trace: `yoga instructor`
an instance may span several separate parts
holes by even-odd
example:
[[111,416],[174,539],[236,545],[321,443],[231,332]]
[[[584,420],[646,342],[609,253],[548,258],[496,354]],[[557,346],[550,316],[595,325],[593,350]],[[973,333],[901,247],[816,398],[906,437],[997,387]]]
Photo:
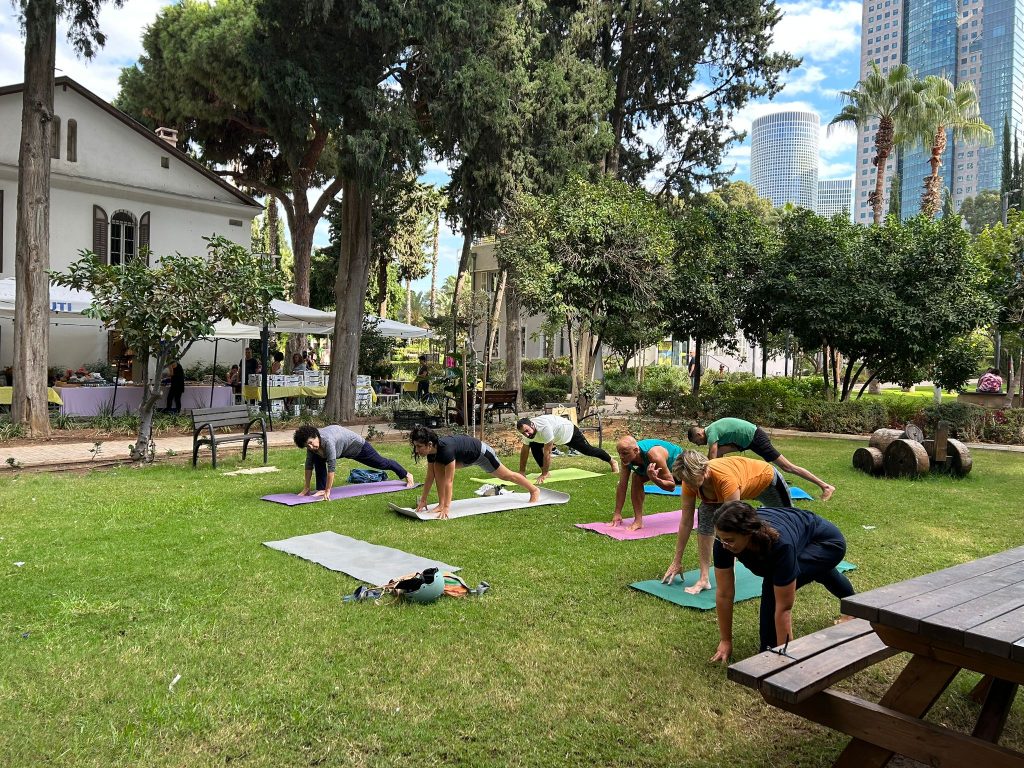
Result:
[[404,479],[408,488],[416,485],[412,475],[395,461],[381,456],[368,441],[354,432],[338,425],[330,425],[319,429],[307,425],[297,428],[293,437],[296,446],[306,450],[304,486],[299,496],[311,495],[310,481],[315,471],[316,478],[315,495],[329,501],[335,480],[337,458],[348,458],[374,469],[393,471],[399,479]]

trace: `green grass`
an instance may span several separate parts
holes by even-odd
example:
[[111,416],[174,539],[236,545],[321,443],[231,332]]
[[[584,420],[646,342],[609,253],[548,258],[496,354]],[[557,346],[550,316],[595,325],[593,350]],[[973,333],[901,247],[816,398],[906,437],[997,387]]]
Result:
[[[723,669],[707,665],[718,641],[714,615],[684,610],[627,588],[629,582],[661,575],[672,556],[673,537],[622,543],[571,527],[573,523],[610,518],[614,479],[610,476],[556,486],[573,494],[569,505],[422,524],[386,511],[386,500],[413,500],[415,492],[288,508],[259,501],[261,494],[299,489],[301,455],[284,449],[271,454],[281,474],[223,478],[219,470],[173,465],[92,472],[86,475],[4,474],[0,480],[0,765],[8,766],[418,766],[826,766],[834,759],[846,738],[766,706],[754,692],[727,681]],[[787,456],[839,486],[834,500],[810,505],[836,522],[848,536],[853,584],[861,591],[1024,543],[1018,519],[1024,466],[1019,455],[978,452],[973,474],[963,481],[937,477],[915,482],[874,479],[851,470],[852,444],[806,439],[779,440]],[[429,606],[341,604],[355,580],[261,546],[260,542],[327,529],[460,565],[468,582],[490,581],[494,588],[481,599],[445,599]],[[838,611],[834,600],[815,584],[799,592],[794,629],[801,635],[831,624]],[[936,708],[936,718],[966,727],[978,710],[963,697],[974,678],[965,674]],[[756,650],[757,600],[736,606],[736,654],[743,657]],[[845,683],[862,695],[879,696],[902,663],[896,658]],[[1002,743],[1024,749],[1024,714],[1018,703]],[[457,474],[456,498],[471,494],[474,469]],[[669,510],[677,500],[653,496],[648,512]],[[387,445],[383,451],[405,461],[406,449]],[[570,463],[601,472],[600,464],[584,459]]]

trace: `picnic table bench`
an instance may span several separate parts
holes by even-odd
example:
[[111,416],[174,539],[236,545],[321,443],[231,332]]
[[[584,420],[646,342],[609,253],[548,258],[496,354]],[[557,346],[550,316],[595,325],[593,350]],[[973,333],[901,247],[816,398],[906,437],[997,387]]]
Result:
[[[518,416],[518,390],[496,390],[478,391],[470,392],[468,396],[470,409],[475,409],[478,423],[482,417],[486,416],[491,419],[495,416],[499,417],[508,411]],[[454,399],[454,406],[448,408],[448,420],[463,426],[467,423],[462,410],[461,396]]]
[[[267,463],[268,455],[266,422],[263,415],[252,416],[246,405],[197,409],[192,409],[191,414],[193,429],[193,454],[192,461],[194,468],[197,464],[199,449],[204,445],[209,445],[212,453],[212,466],[216,469],[217,457],[217,445],[225,443],[242,442],[242,460],[246,458],[248,445],[251,440],[258,440],[262,442],[263,450],[263,463]],[[218,428],[244,427],[242,433],[218,434]],[[259,431],[251,431],[255,424],[259,425]]]
[[[731,665],[728,678],[757,689],[767,702],[854,737],[835,762],[837,768],[885,767],[895,752],[936,767],[982,764],[987,768],[1024,768],[1024,754],[997,745],[1019,685],[1024,683],[1024,546],[843,599],[842,612],[858,618],[790,642],[782,655],[779,648]],[[973,692],[982,703],[977,722],[970,736],[924,720],[924,716],[961,670],[971,670],[985,676]],[[829,687],[834,683],[899,651],[912,654],[906,666],[877,704]]]
[[590,433],[597,435],[597,447],[603,447],[603,425],[601,413],[597,408],[591,409],[583,418],[578,418],[576,406],[572,403],[566,402],[562,403],[544,403],[544,413],[559,415],[568,419],[585,434]]

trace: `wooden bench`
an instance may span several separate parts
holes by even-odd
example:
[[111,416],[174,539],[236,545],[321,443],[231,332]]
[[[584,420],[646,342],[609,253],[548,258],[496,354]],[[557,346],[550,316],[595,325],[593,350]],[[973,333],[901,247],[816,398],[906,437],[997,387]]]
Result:
[[855,619],[819,631],[790,642],[784,655],[776,651],[767,651],[731,665],[728,670],[728,679],[759,691],[768,703],[810,718],[815,719],[797,706],[839,681],[899,652],[885,644],[873,630],[870,623],[862,619]]
[[[212,454],[212,466],[216,469],[217,457],[217,445],[232,442],[242,442],[242,460],[246,458],[248,445],[251,440],[260,440],[263,446],[263,463],[267,462],[268,454],[266,422],[262,414],[253,417],[246,405],[197,409],[192,409],[191,414],[193,429],[193,467],[197,465],[199,448],[209,444]],[[240,427],[244,428],[242,433],[218,434],[216,429]],[[259,424],[259,431],[250,431],[254,424]],[[206,433],[202,438],[200,433]]]
[[411,429],[419,424],[431,428],[436,428],[441,426],[441,416],[434,414],[428,414],[423,411],[412,409],[396,409],[393,410],[393,426],[397,429]]
[[[478,419],[486,416],[493,421],[494,415],[500,417],[503,413],[510,412],[518,416],[518,390],[497,390],[478,391],[471,393],[469,407],[475,409]],[[465,426],[466,422],[462,409],[461,397],[456,397],[454,407],[449,407],[448,414],[449,421]]]
[[570,403],[544,403],[544,413],[563,416],[568,419],[586,435],[590,433],[596,434],[598,447],[603,447],[603,425],[601,413],[596,409],[591,410],[582,419],[578,419],[576,407]]

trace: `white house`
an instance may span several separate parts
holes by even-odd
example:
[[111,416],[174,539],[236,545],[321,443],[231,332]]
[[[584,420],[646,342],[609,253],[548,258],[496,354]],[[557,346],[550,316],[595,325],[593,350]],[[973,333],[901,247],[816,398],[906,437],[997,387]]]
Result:
[[[155,259],[166,252],[200,256],[207,249],[203,237],[218,234],[249,248],[252,221],[263,209],[259,203],[189,157],[176,146],[176,132],[162,128],[155,133],[66,76],[55,79],[54,132],[51,168],[50,268],[63,271],[87,248],[115,265],[137,256],[141,247],[148,246]],[[17,185],[23,85],[0,87],[0,277],[14,277]],[[117,340],[92,328],[69,323],[51,327],[49,359],[51,366],[72,367],[111,359],[119,353]],[[11,365],[13,321],[0,320],[0,369]],[[207,357],[206,350],[197,350],[188,357]]]

